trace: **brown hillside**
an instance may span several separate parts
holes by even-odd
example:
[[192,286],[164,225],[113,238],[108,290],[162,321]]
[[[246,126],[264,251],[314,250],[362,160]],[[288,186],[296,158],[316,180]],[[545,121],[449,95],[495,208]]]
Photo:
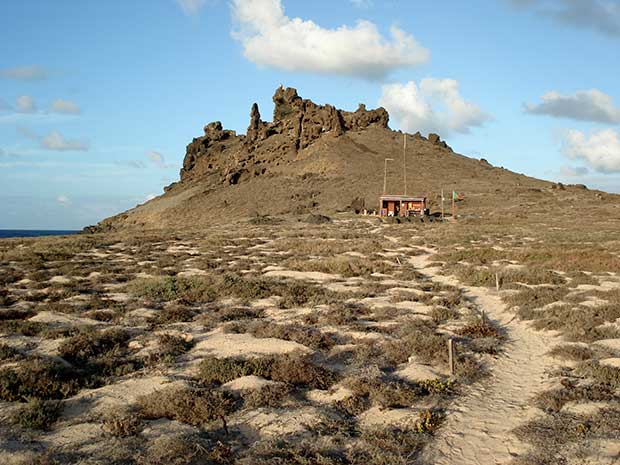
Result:
[[[354,112],[345,112],[328,105],[320,106],[299,97],[295,89],[281,87],[275,92],[273,122],[262,122],[257,104],[252,107],[247,135],[237,135],[234,131],[224,130],[218,121],[204,127],[204,135],[193,140],[188,146],[179,182],[166,187],[163,195],[126,212],[103,221],[96,229],[180,227],[197,226],[220,220],[254,215],[301,214],[312,212],[332,213],[347,210],[354,198],[363,198],[368,209],[377,208],[378,195],[383,191],[384,158],[394,158],[388,165],[388,194],[403,194],[403,133],[389,129],[387,112],[383,108],[368,111],[363,104]],[[457,212],[463,216],[503,215],[509,218],[518,218],[574,208],[583,216],[604,199],[613,199],[616,204],[618,196],[588,190],[581,186],[563,186],[521,175],[476,159],[454,153],[436,134],[426,138],[418,134],[407,134],[407,194],[429,196],[432,210],[437,211],[441,189],[445,190],[447,199],[453,189],[464,196]]]

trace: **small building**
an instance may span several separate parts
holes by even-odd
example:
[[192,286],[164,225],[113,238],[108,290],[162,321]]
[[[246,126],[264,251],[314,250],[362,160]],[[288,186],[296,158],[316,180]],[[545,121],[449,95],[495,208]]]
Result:
[[397,216],[403,217],[414,216],[428,215],[427,201],[427,197],[417,197],[394,195],[384,195],[380,197],[380,216],[384,217]]

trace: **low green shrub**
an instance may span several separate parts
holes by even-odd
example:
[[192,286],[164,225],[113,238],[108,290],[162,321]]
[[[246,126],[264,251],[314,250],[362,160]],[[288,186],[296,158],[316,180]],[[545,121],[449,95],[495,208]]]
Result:
[[13,422],[24,428],[42,430],[48,430],[53,425],[60,415],[62,410],[62,404],[58,401],[47,401],[36,399],[29,401],[26,405],[19,408],[13,417]]

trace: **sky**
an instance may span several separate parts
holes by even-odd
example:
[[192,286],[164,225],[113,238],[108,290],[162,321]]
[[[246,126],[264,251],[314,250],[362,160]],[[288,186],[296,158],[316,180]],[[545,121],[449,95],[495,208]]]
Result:
[[0,15],[0,229],[79,229],[161,194],[163,187],[177,180],[188,142],[201,135],[204,124],[217,120],[241,134],[247,130],[251,103],[258,102],[264,120],[271,120],[273,92],[280,85],[296,87],[302,97],[354,112],[360,102],[371,108],[383,105],[390,113],[390,127],[410,132],[438,132],[456,151],[531,176],[620,193],[620,0],[315,0],[311,2],[296,0],[1,0]]

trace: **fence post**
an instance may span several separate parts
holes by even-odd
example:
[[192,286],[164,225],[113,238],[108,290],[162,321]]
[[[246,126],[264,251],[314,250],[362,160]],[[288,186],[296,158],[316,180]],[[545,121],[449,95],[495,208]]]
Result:
[[448,349],[449,361],[450,373],[453,377],[455,374],[455,357],[454,342],[452,338],[451,337],[448,341]]
[[499,273],[496,273],[495,275],[496,287],[496,291],[498,291],[500,290],[500,286]]

